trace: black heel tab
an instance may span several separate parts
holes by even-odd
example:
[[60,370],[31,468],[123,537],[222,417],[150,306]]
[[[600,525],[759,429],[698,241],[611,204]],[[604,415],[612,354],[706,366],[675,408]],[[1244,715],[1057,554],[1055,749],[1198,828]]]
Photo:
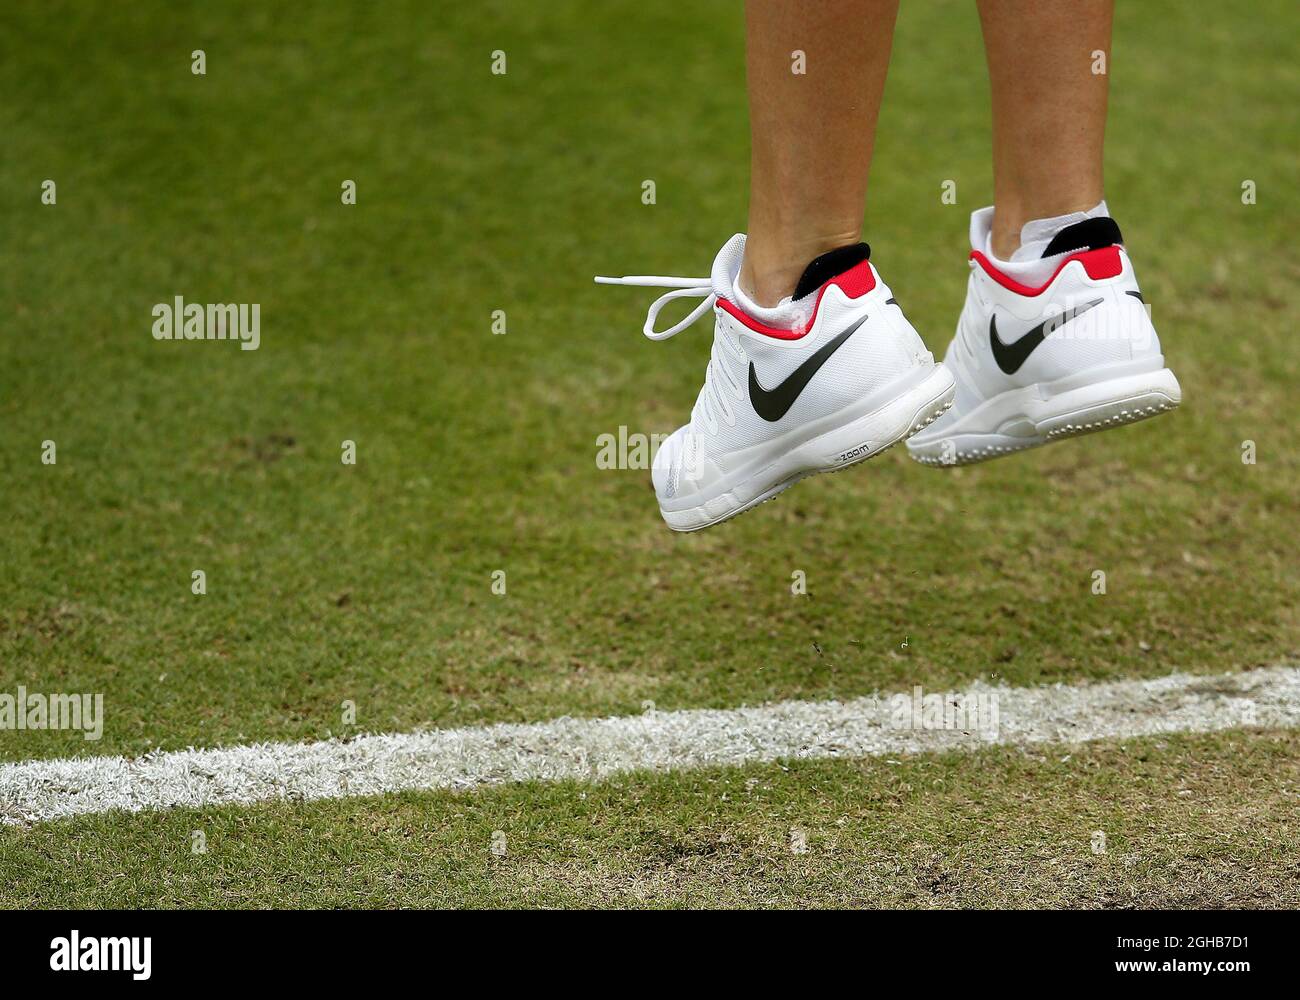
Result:
[[1123,243],[1122,235],[1117,224],[1110,217],[1099,217],[1085,220],[1067,227],[1055,236],[1041,255],[1043,259],[1063,253],[1086,249],[1092,250]]
[[823,284],[870,258],[870,246],[864,242],[856,245],[839,248],[818,256],[806,268],[797,285],[793,295],[795,301],[820,289]]

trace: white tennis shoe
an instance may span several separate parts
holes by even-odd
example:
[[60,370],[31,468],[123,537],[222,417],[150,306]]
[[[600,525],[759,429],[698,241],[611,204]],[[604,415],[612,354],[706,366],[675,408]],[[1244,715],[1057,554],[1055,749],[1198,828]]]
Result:
[[[978,462],[1088,432],[1107,429],[1155,416],[1180,405],[1182,389],[1164,359],[1117,225],[1103,214],[1066,226],[1049,241],[1039,260],[1009,265],[993,261],[984,251],[992,218],[991,207],[972,214],[970,276],[965,304],[944,360],[957,382],[955,402],[948,412],[906,443],[913,459],[929,465],[948,466]],[[1047,279],[1031,285],[1021,282],[1032,274]]]
[[[931,422],[953,402],[954,378],[934,360],[870,262],[867,244],[842,248],[815,259],[806,270],[785,313],[799,317],[789,329],[764,325],[736,304],[735,286],[743,257],[745,236],[737,233],[718,253],[709,278],[642,276],[596,278],[596,282],[673,288],[650,305],[643,333],[653,341],[673,337],[712,309],[716,319],[711,358],[689,422],[666,439],[653,461],[652,478],[663,518],[674,531],[693,531],[714,525],[769,499],[809,474],[839,470],[877,454]],[[692,296],[705,298],[684,320],[661,332],[653,328],[660,309],[675,298]]]

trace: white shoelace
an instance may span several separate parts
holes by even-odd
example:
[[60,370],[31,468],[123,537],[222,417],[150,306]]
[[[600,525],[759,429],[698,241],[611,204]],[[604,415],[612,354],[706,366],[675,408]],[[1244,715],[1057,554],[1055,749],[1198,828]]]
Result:
[[[660,296],[649,307],[642,333],[650,340],[661,341],[673,337],[696,322],[715,306],[718,296],[713,292],[711,277],[691,278],[667,276],[634,275],[618,277],[597,276],[594,281],[603,284],[675,289]],[[718,429],[717,414],[729,426],[735,426],[735,414],[728,400],[715,384],[714,371],[720,370],[724,380],[738,400],[743,399],[743,389],[732,377],[718,355],[719,337],[715,337],[709,365],[706,370],[704,390],[700,397],[705,404],[703,415],[705,424],[715,435]],[[685,297],[703,297],[704,301],[697,306],[683,319],[668,329],[660,331],[655,329],[655,322],[659,313],[670,301]],[[692,412],[693,420],[698,412]]]
[[[613,277],[596,276],[595,283],[644,287],[662,287],[676,289],[657,298],[649,308],[643,330],[644,336],[657,342],[670,338],[681,332],[698,320],[716,304],[716,296],[712,291],[712,281],[710,277],[696,278],[685,278],[668,276],[635,275],[631,276]],[[655,322],[659,313],[668,302],[682,297],[704,297],[704,301],[694,309],[681,321],[664,331],[655,331]]]

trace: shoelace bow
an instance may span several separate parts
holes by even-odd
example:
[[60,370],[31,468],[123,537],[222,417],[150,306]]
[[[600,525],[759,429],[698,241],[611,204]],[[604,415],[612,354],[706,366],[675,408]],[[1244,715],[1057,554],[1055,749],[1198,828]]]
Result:
[[[619,277],[596,276],[595,282],[602,284],[675,289],[656,298],[648,310],[643,332],[649,340],[660,341],[673,337],[696,322],[715,306],[718,296],[713,292],[711,277],[688,278],[671,276],[632,275]],[[715,406],[728,426],[734,426],[736,418],[729,402],[714,384],[713,371],[718,368],[737,399],[742,398],[742,390],[718,358],[718,339],[716,336],[705,378],[705,391],[700,394],[706,405],[704,415],[706,425],[714,433],[718,432],[717,421],[713,411]],[[679,322],[662,331],[654,329],[659,312],[670,302],[684,297],[703,297],[703,301]]]
[[[697,321],[716,304],[716,296],[712,291],[712,282],[710,277],[696,278],[644,275],[617,277],[596,276],[595,283],[656,288],[660,287],[676,289],[657,298],[649,307],[643,333],[649,340],[660,341],[673,337]],[[660,311],[672,300],[685,297],[703,297],[704,301],[678,323],[664,331],[655,331],[655,322]]]

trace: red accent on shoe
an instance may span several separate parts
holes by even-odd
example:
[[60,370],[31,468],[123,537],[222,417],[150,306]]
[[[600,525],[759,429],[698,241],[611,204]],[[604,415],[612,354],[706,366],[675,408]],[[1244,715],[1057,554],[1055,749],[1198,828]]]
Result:
[[831,285],[836,285],[851,299],[859,298],[874,289],[876,282],[870,263],[863,261],[848,270],[826,282],[819,290],[812,315],[805,327],[792,329],[781,329],[768,326],[748,315],[733,303],[725,299],[718,299],[718,305],[752,331],[775,339],[788,340],[802,339],[814,325],[823,295]]
[[778,339],[792,340],[801,338],[807,333],[807,329],[801,329],[783,330],[768,326],[749,316],[733,303],[725,299],[718,299],[718,305],[745,326],[754,332]]
[[988,275],[1004,287],[1023,296],[1037,296],[1047,289],[1055,280],[1065,266],[1074,261],[1080,261],[1089,277],[1094,280],[1099,280],[1116,277],[1123,271],[1118,245],[1072,254],[1062,261],[1047,282],[1036,288],[1024,285],[1004,274],[979,250],[972,250],[969,257],[976,261]]
[[[847,297],[851,299],[858,298],[874,289],[876,283],[874,275],[868,261],[863,261],[826,283],[838,285]],[[826,286],[822,286],[823,293]]]

